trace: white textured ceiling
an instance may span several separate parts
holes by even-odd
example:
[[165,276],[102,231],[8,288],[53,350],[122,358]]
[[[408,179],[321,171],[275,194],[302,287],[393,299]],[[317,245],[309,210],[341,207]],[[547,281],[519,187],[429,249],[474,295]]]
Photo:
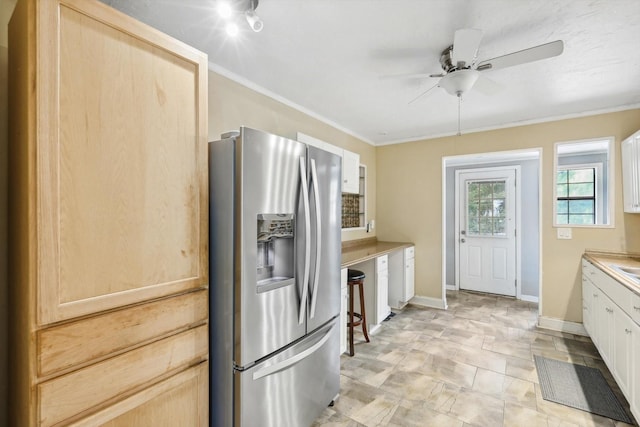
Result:
[[491,97],[473,90],[463,97],[461,112],[462,132],[640,106],[640,0],[261,0],[257,12],[264,22],[263,32],[253,33],[244,24],[237,39],[227,37],[215,12],[216,0],[101,0],[106,3],[207,53],[213,69],[287,102],[373,144],[380,144],[454,134],[457,130],[458,99],[439,88],[410,105],[410,100],[436,83],[437,79],[388,78],[392,75],[408,73],[439,73],[439,53],[452,43],[456,29],[475,28],[485,31],[478,53],[479,61],[559,39],[565,42],[563,54],[557,57],[505,69],[484,71],[483,75],[502,85],[501,91]]

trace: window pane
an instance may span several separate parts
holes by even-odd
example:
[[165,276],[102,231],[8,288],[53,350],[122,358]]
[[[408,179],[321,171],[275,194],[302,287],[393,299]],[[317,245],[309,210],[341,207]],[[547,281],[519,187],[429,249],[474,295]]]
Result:
[[587,215],[579,214],[570,214],[569,219],[570,223],[573,224],[583,225],[584,224],[594,224],[594,219],[593,215],[585,214]]
[[557,193],[557,197],[568,197],[568,185],[566,184],[558,184],[557,187],[556,191]]
[[493,216],[496,217],[504,217],[505,215],[505,199],[494,199],[493,202]]
[[469,201],[478,199],[478,184],[476,183],[469,183],[467,189],[468,187],[468,190],[467,197]]
[[587,182],[594,182],[594,171],[593,167],[588,169],[576,169],[568,170],[568,176],[569,182],[573,183],[582,182],[582,183]]
[[559,214],[564,214],[568,213],[568,201],[566,200],[558,200],[557,203],[557,207],[556,212]]
[[468,205],[468,217],[471,218],[476,218],[478,215],[478,203],[476,202],[469,202]]
[[579,184],[569,184],[569,197],[594,196],[594,187],[593,183],[583,183]]
[[568,224],[568,214],[558,214],[556,218],[557,225],[558,224]]
[[565,170],[561,170],[557,172],[557,183],[566,183],[567,181],[567,171]]
[[468,228],[467,230],[468,234],[478,234],[479,232],[479,226],[478,219],[476,218],[469,218],[468,221]]
[[492,232],[492,222],[491,218],[480,218],[479,223],[479,230],[480,234],[491,234]]
[[493,197],[496,198],[504,198],[505,196],[505,183],[503,182],[495,182],[493,185]]
[[480,203],[480,216],[483,217],[488,217],[492,216],[493,209],[493,205],[492,201],[482,200]]
[[505,226],[506,228],[506,220],[503,218],[497,218],[493,220],[493,234],[496,235],[505,235],[506,233]]
[[593,200],[569,200],[569,214],[586,214],[593,215],[594,211],[594,205]]

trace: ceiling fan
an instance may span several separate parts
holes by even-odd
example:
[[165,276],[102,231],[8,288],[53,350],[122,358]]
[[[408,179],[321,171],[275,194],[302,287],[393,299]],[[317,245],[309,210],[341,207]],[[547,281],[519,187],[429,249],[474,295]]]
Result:
[[483,34],[482,30],[476,29],[460,29],[455,32],[454,43],[442,51],[440,58],[440,62],[443,72],[438,74],[414,74],[405,76],[422,78],[427,77],[440,78],[439,82],[409,102],[412,103],[424,96],[437,87],[443,88],[450,94],[461,98],[463,94],[475,87],[479,91],[489,94],[494,93],[499,87],[496,83],[481,74],[483,71],[499,69],[536,61],[560,55],[564,47],[562,39],[507,54],[486,60],[477,61],[477,53]]

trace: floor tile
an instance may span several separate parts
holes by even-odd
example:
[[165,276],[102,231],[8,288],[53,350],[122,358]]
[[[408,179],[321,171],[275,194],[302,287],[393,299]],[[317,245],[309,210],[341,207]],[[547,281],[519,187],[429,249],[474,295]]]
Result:
[[426,426],[481,427],[491,426],[600,427],[628,427],[623,423],[542,399],[534,358],[538,355],[593,367],[600,370],[627,411],[629,406],[589,337],[537,328],[538,304],[499,296],[469,292],[447,291],[448,311],[409,305],[381,325],[376,334],[370,335],[371,342],[366,343],[361,332],[355,332],[355,356],[341,355],[341,390],[334,406],[326,409],[312,427]]

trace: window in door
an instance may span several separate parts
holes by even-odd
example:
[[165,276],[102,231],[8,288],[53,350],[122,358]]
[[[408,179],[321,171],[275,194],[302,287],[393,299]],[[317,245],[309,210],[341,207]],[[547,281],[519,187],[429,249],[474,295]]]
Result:
[[598,203],[597,186],[598,168],[596,164],[582,167],[559,167],[557,172],[556,181],[556,224],[570,224],[579,225],[596,224],[596,215]]
[[359,167],[359,190],[358,194],[346,193],[342,193],[342,229],[352,230],[365,228],[366,220],[366,166],[361,164]]
[[505,180],[499,180],[497,181],[467,181],[467,232],[470,235],[485,236],[506,236],[506,207]]

